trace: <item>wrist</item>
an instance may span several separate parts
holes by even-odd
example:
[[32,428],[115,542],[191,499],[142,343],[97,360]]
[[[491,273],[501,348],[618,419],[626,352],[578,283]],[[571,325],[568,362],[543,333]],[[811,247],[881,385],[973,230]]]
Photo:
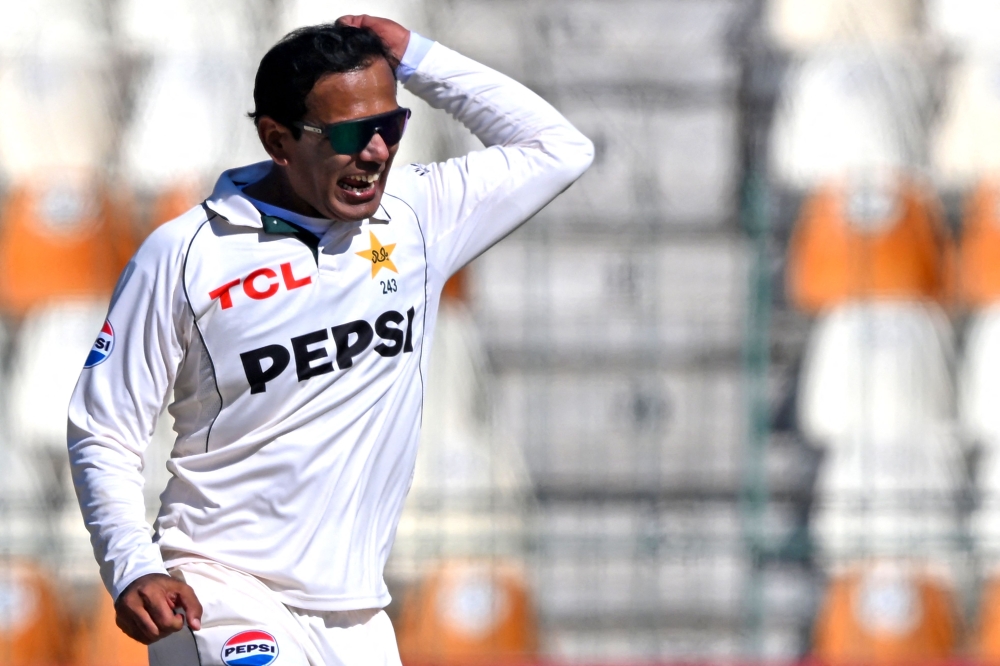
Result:
[[400,82],[405,84],[420,64],[428,52],[435,42],[425,37],[414,31],[410,31],[406,48],[397,68],[396,72],[397,78]]

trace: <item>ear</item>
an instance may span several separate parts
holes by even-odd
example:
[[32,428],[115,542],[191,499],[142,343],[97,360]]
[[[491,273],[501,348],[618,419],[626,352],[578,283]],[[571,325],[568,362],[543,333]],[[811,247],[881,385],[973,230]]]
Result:
[[257,127],[258,136],[264,148],[275,163],[281,166],[287,166],[289,162],[291,144],[296,141],[288,128],[267,116],[263,116],[258,120]]

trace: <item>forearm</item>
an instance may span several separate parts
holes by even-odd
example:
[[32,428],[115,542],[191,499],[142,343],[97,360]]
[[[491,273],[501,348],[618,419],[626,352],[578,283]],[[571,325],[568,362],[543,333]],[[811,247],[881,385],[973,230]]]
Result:
[[[593,144],[578,131],[550,104],[521,84],[436,42],[424,55],[413,73],[401,71],[406,77],[405,87],[435,108],[443,109],[464,125],[487,146],[524,146],[543,151],[578,169],[577,177],[589,165],[593,155]],[[424,39],[415,35],[414,40]]]
[[166,573],[158,547],[152,542],[150,527],[146,521],[143,494],[143,478],[141,473],[139,456],[106,436],[100,436],[81,428],[78,422],[87,423],[71,411],[69,434],[69,454],[74,483],[85,523],[89,532],[104,584],[115,599],[133,580],[150,573]]

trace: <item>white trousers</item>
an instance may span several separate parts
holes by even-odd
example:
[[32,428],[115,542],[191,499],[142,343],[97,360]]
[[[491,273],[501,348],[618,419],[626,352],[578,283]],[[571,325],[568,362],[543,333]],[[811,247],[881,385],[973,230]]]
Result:
[[314,611],[289,607],[276,598],[272,591],[254,577],[208,561],[179,565],[170,574],[192,586],[203,607],[202,628],[195,632],[187,628],[149,646],[149,666],[296,666],[401,666],[392,625],[385,612],[379,609],[348,611]]

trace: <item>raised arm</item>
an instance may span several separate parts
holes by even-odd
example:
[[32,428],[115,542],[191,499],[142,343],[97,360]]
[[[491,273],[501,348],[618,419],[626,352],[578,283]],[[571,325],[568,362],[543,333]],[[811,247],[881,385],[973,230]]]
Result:
[[[444,109],[477,136],[488,148],[442,163],[404,168],[387,192],[398,192],[413,206],[426,234],[429,263],[446,278],[526,221],[581,176],[593,161],[593,144],[547,102],[521,84],[504,75],[384,19],[351,16],[340,20],[374,29],[402,63],[397,71],[406,88],[435,108]],[[418,63],[407,62],[415,52]]]

